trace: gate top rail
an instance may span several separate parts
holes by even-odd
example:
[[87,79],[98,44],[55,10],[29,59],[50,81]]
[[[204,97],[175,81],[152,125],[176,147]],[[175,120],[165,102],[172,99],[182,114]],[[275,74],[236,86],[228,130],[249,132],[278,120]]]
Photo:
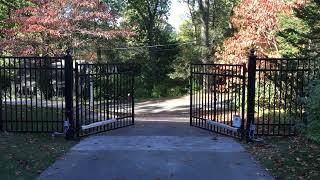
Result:
[[120,63],[113,62],[115,63],[77,63],[78,65],[83,66],[85,65],[90,66],[100,66],[115,65],[135,65],[135,63],[131,63],[123,62],[125,63],[118,62]]
[[294,60],[300,60],[307,61],[312,60],[314,59],[306,58],[271,58],[261,57],[257,57],[256,60],[257,60],[261,61],[259,60],[270,61],[285,60],[293,61]]
[[62,56],[61,57],[57,56],[59,57],[44,56],[0,56],[0,60],[7,59],[62,59],[66,58]]
[[218,64],[214,63],[203,64],[199,63],[193,63],[190,65],[195,66],[235,66],[240,67],[244,66],[240,64],[222,64],[216,63]]

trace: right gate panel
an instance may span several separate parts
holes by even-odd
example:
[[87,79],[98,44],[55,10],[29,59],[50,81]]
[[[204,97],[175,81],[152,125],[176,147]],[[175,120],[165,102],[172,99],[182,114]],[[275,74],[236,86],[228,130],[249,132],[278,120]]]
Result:
[[[191,64],[191,83],[190,106],[190,125],[215,132],[235,137],[242,137],[244,128],[245,82],[245,66],[243,65],[210,64]],[[235,118],[239,121],[232,122]]]
[[113,63],[114,64],[109,63],[107,64],[76,64],[75,76],[76,82],[76,124],[79,136],[84,136],[89,135],[124,127],[129,126],[134,124],[134,87],[133,64]]

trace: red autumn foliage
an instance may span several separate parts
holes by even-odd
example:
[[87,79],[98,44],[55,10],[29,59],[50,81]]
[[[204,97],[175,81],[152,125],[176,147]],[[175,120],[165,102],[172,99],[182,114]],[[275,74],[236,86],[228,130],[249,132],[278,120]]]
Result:
[[230,63],[234,63],[241,64],[247,61],[248,50],[251,48],[256,48],[261,55],[267,55],[278,56],[277,51],[278,51],[277,44],[274,33],[278,28],[278,21],[277,17],[280,13],[284,13],[290,15],[292,12],[293,8],[299,6],[301,2],[298,0],[293,1],[281,0],[242,0],[234,9],[234,14],[231,19],[231,22],[234,28],[237,30],[232,37],[228,38],[224,41],[224,50],[217,55],[223,62]]
[[117,16],[106,4],[96,0],[32,0],[33,5],[16,10],[9,19],[3,20],[7,23],[11,25],[6,28],[0,29],[0,32],[4,34],[4,38],[1,42],[0,46],[5,50],[13,54],[22,55],[28,55],[32,54],[36,55],[41,54],[57,55],[63,52],[67,48],[79,48],[87,46],[93,46],[97,45],[99,40],[109,40],[121,36],[127,36],[131,35],[131,32],[126,30],[119,30],[116,28]]

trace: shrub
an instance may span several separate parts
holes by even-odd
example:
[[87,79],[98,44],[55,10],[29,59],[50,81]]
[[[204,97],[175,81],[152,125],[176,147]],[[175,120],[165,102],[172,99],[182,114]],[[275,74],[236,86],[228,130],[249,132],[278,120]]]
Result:
[[318,80],[313,82],[312,82],[310,86],[310,96],[307,101],[308,119],[307,123],[302,131],[308,139],[309,139],[318,143],[320,143],[320,80]]

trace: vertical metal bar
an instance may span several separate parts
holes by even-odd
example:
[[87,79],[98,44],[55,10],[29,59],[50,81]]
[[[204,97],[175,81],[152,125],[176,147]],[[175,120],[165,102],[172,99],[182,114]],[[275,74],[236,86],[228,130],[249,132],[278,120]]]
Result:
[[79,120],[80,122],[79,113],[79,73],[78,64],[76,61],[75,66],[75,86],[76,102],[76,124],[75,129],[76,137],[79,137],[80,135],[80,124]]
[[[214,121],[218,121],[217,101],[218,100],[217,95],[217,91],[219,91],[219,84],[216,82],[218,82],[219,72],[218,67],[219,69],[219,65],[213,64],[212,66],[211,64],[212,70],[210,73],[210,74],[212,81],[213,85],[212,88],[213,90],[211,98],[212,103],[212,107],[211,107],[213,111],[212,113],[211,120]],[[219,128],[221,128],[217,126],[212,124],[211,126],[213,131],[215,132],[219,132]]]
[[[258,69],[260,69],[256,72],[258,72],[258,84],[257,89],[258,87],[257,96],[257,113],[258,121],[261,122],[260,117],[261,119],[260,114],[260,99],[261,93],[260,95],[261,88],[260,88],[262,84],[261,83],[261,70],[260,72],[261,66],[261,61],[259,61],[258,65]],[[264,134],[264,128],[265,130],[264,126],[265,128],[264,123],[264,119],[262,119],[262,134]],[[259,134],[259,128],[256,129],[257,134]],[[256,102],[256,99],[255,100]]]
[[30,83],[29,81],[29,86],[30,90],[29,88],[30,102],[30,119],[31,123],[29,123],[29,125],[31,124],[31,132],[35,131],[34,130],[33,126],[34,127],[33,111],[33,100],[32,95],[33,97],[32,90],[32,58],[30,58],[29,61],[29,77],[30,75],[29,79]]
[[[295,84],[296,82],[295,95],[295,113],[296,119],[294,119],[295,121],[293,124],[294,127],[296,125],[296,121],[298,117],[297,118],[298,114],[298,99],[299,85],[298,87],[299,83],[299,67],[300,61],[298,58],[297,62],[296,71],[297,76],[296,74]],[[294,133],[296,133],[296,128],[294,128]]]
[[[216,77],[216,71],[214,75],[213,74],[214,80],[214,116],[213,120],[216,121],[217,121],[217,101],[216,103],[217,99],[216,96],[217,98],[216,91],[217,91],[216,88],[216,80],[217,82]],[[218,132],[218,127],[214,126],[216,127],[213,129],[217,129]]]
[[[204,72],[203,70],[204,75],[203,73],[204,77],[204,86],[202,100],[203,98],[203,106],[202,110],[203,114],[202,118],[205,119],[207,119],[206,115],[207,99],[207,89],[208,81],[207,70],[207,66],[203,66],[204,70],[203,68]],[[206,123],[205,123],[203,119],[201,122],[201,127],[204,128]]]
[[79,126],[79,130],[78,135],[82,137],[83,131],[80,126],[85,123],[83,123],[83,118],[85,114],[85,112],[83,112],[84,107],[83,109],[84,104],[83,101],[84,97],[82,96],[84,96],[83,83],[84,83],[83,79],[85,79],[85,78],[82,73],[83,72],[82,70],[82,66],[83,68],[82,64],[78,64],[78,79],[80,84],[78,84],[79,88],[80,98],[79,96],[80,100],[80,107],[77,108],[80,108],[76,111],[80,111],[80,115],[78,116],[80,116],[78,120]]
[[[92,64],[92,68],[93,72],[91,81],[92,97],[92,117],[93,123],[97,122],[99,120],[97,115],[96,115],[95,104],[95,96],[96,98],[95,91],[95,84],[97,80],[98,74],[98,72],[97,67],[100,66],[96,64]],[[97,126],[94,128],[93,129],[95,133],[98,132],[99,127]],[[96,117],[96,118],[95,120],[95,115]],[[97,100],[99,103],[98,99]]]
[[[4,112],[5,116],[5,128],[7,131],[8,127],[8,112],[7,97],[7,91],[5,88],[4,93],[4,104],[5,114]],[[5,61],[3,66],[4,70],[4,77],[6,74],[6,65]],[[10,68],[8,71],[10,72]],[[21,80],[21,78],[19,79]],[[21,81],[20,82],[21,85]],[[21,116],[21,113],[20,114]]]
[[[274,92],[272,93],[274,93],[273,97],[274,95],[273,102],[273,122],[271,123],[276,124],[276,103],[277,93],[277,89],[276,91],[277,87],[276,85],[277,83],[277,75],[278,71],[277,68],[275,67],[273,72],[274,72],[274,77],[273,77],[274,79],[273,84],[274,88]],[[279,120],[277,124],[278,130],[280,126],[280,124]],[[273,129],[273,136],[275,133],[275,126]],[[276,65],[274,66],[276,66],[277,62],[277,61],[276,59],[274,64]]]
[[[304,92],[305,76],[308,76],[304,73],[306,73],[305,68],[305,66],[306,60],[302,60],[302,67],[301,76],[299,76],[301,79],[301,90],[299,94],[300,94],[299,97],[302,98],[304,97]],[[303,103],[300,103],[300,122],[303,122]]]
[[[201,121],[200,120],[199,122],[199,126],[201,126],[202,124],[204,118],[203,114],[204,116],[204,100],[203,102],[204,98],[204,92],[206,80],[205,79],[205,73],[204,75],[205,71],[205,65],[202,65],[201,68],[202,76],[202,80],[201,95]],[[200,121],[201,123],[201,125],[200,125]]]
[[55,95],[56,108],[56,112],[54,113],[56,113],[55,117],[56,117],[55,121],[56,127],[55,131],[59,131],[59,108],[58,91],[59,93],[58,82],[59,82],[58,79],[58,66],[59,60],[55,60],[55,69],[53,70],[55,74],[55,91],[54,95]]
[[117,122],[116,120],[117,124],[116,128],[119,128],[119,125],[121,120],[119,120],[119,101],[120,97],[119,88],[119,78],[120,80],[118,72],[119,66],[117,65],[112,66],[114,67],[114,70],[116,78],[115,96],[115,101],[116,105],[115,116],[117,120]]
[[53,68],[52,63],[54,62],[53,59],[50,58],[50,64],[48,68],[48,69],[50,76],[50,84],[51,88],[48,90],[50,90],[49,94],[50,92],[50,107],[48,107],[47,111],[48,109],[49,116],[51,116],[50,131],[54,131],[54,116],[53,118],[54,110],[54,106],[53,108],[54,103],[53,102],[54,90],[53,79],[54,81],[53,72]]
[[[103,86],[103,91],[101,95],[102,97],[103,105],[103,109],[102,114],[103,112],[103,117],[106,121],[107,120],[106,111],[106,80],[105,80],[108,75],[106,71],[105,70],[106,66],[104,64],[101,71],[103,74],[101,81],[102,86],[103,84],[102,88]],[[103,131],[106,131],[106,125],[103,125]]]
[[[220,104],[219,111],[219,119],[218,117],[217,122],[222,123],[226,124],[222,120],[223,115],[222,112],[223,112],[222,105],[223,101],[222,100],[222,94],[223,84],[224,86],[223,81],[223,79],[226,78],[226,76],[223,76],[224,72],[223,71],[223,66],[220,66],[218,70],[218,75],[219,73],[218,78],[219,76],[221,77],[218,79],[219,81],[218,88],[218,99]],[[220,127],[219,130],[219,132],[222,132],[222,130],[225,134],[225,129]],[[219,80],[220,78],[221,79],[222,79],[221,81]]]
[[198,75],[199,71],[200,66],[198,65],[197,64],[196,69],[197,74],[196,74],[195,74],[197,78],[197,84],[198,88],[196,97],[197,99],[196,108],[197,114],[197,118],[195,122],[196,126],[198,126],[198,122],[199,122],[201,116],[200,116],[201,114],[200,109],[201,111],[200,106],[201,106],[200,102],[200,98],[201,88],[202,88],[200,78],[201,80],[201,74],[199,74]]
[[[12,87],[10,83],[9,92],[9,96],[10,106],[9,104],[10,110],[10,130],[17,131],[17,123],[17,119],[14,119],[13,116],[13,111],[14,113],[13,109],[12,96]],[[12,72],[13,71],[15,71],[15,67],[13,67],[11,66],[12,62],[12,59],[14,60],[15,58],[9,58],[9,62],[8,67],[9,71],[8,75],[10,80]],[[16,126],[14,127],[13,127],[15,123]]]
[[120,72],[120,99],[120,112],[119,112],[121,116],[119,117],[121,118],[120,122],[120,126],[123,127],[124,125],[124,121],[125,121],[123,101],[125,97],[126,97],[124,92],[123,89],[123,79],[125,76],[126,72],[125,71],[125,65],[123,64],[121,64],[118,66],[122,68],[120,69],[124,69],[124,71],[122,72]]
[[[60,68],[60,75],[61,85],[64,85],[65,83],[63,75],[64,71],[64,69],[63,65],[65,60],[64,59],[64,58],[61,59]],[[65,113],[63,112],[64,110],[64,104],[65,103],[61,102],[61,107],[60,109],[61,113],[60,117],[61,119],[59,120],[63,121],[61,123],[62,129],[63,131],[63,122],[65,118]],[[63,98],[64,96],[64,92],[61,93],[63,93],[62,96]]]
[[36,119],[35,117],[36,123],[36,131],[39,132],[39,126],[38,111],[38,93],[37,95],[38,90],[37,75],[38,66],[37,65],[38,61],[42,60],[40,59],[36,59],[34,63],[35,67],[34,65],[34,75],[35,75],[34,79],[35,83],[35,88],[34,86],[35,90],[35,115]]
[[[285,122],[286,120],[286,124],[288,124],[288,115],[287,102],[288,96],[287,98],[288,94],[288,77],[290,72],[288,70],[288,59],[284,60],[286,61],[285,68],[286,72],[285,73],[285,80],[284,84],[285,82],[284,102],[284,112],[286,116],[284,117],[286,117]],[[284,128],[284,133],[286,133],[286,128]]]
[[[229,88],[228,83],[229,85],[228,81],[228,77],[224,77],[225,80],[224,85],[226,86],[222,93],[223,93],[223,100],[221,102],[221,108],[223,104],[223,123],[226,124],[226,120],[228,120],[228,115],[226,119],[226,103],[228,100],[228,99],[226,100],[226,93],[225,93]],[[227,74],[228,74],[228,71],[230,66],[225,65],[223,66],[224,68],[224,73]],[[227,110],[228,112],[228,109]]]
[[255,123],[254,118],[255,112],[254,114],[255,100],[255,88],[256,64],[256,58],[255,51],[256,50],[252,49],[250,51],[248,69],[248,84],[247,103],[248,107],[247,108],[247,132],[246,137],[247,135],[247,141],[252,141],[251,137],[252,137],[250,133],[254,133],[255,132],[251,132],[251,124],[253,124]]
[[[24,91],[25,103],[26,103],[24,107],[25,116],[24,119],[25,124],[24,125],[22,131],[27,131],[25,130],[29,128],[27,126],[28,124],[28,114],[29,114],[27,110],[28,103],[27,90],[27,67],[26,63],[27,65],[26,61],[27,62],[26,58],[23,58],[24,62]],[[10,98],[10,105],[11,103],[11,96]],[[22,111],[21,113],[23,113]]]
[[[89,64],[85,64],[84,66],[85,70],[85,96],[85,117],[84,122],[85,120],[86,124],[90,124],[92,123],[91,120],[90,106],[91,96],[91,66]],[[84,130],[87,132],[84,134],[90,134],[92,130],[92,128],[91,128]]]
[[198,118],[196,122],[196,126],[200,127],[199,126],[199,124],[201,120],[201,105],[202,107],[201,101],[201,97],[203,85],[202,83],[203,81],[203,74],[200,73],[202,73],[202,69],[201,71],[202,66],[200,65],[198,65],[197,72],[201,74],[199,74],[198,75],[198,82],[199,86],[198,97],[197,96],[198,100]]
[[[120,115],[120,127],[123,127],[123,120],[124,122],[123,116],[124,118],[123,113],[123,98],[126,97],[122,94],[124,94],[123,91],[122,82],[123,84],[123,75],[125,75],[125,71],[123,72],[117,72],[120,73],[119,76],[119,111],[121,112],[118,112],[118,115]],[[123,69],[123,64],[120,64],[118,65],[120,70]]]
[[[266,97],[266,76],[267,72],[265,71],[263,74],[263,101],[262,114],[262,118],[263,126],[262,124],[263,134],[265,129],[266,129],[265,126],[265,115],[266,101],[265,103],[266,99],[265,101]],[[264,61],[260,61],[260,63],[264,65],[264,68],[262,69],[266,70],[266,62],[265,59],[263,64],[262,62]],[[267,134],[269,134],[269,125],[267,128]],[[268,122],[269,124],[269,120],[268,118]]]
[[[109,66],[110,65],[106,64],[106,71],[107,75],[106,80],[106,102],[107,108],[106,106],[107,113],[106,111],[107,115],[107,119],[111,118],[109,117],[110,115],[110,107],[109,103],[110,97],[110,79]],[[107,128],[108,130],[110,125],[108,124],[107,124]]]
[[245,98],[246,90],[245,92],[246,86],[246,76],[247,68],[246,70],[246,65],[244,62],[242,69],[243,74],[241,75],[243,75],[242,84],[242,95],[241,112],[241,138],[242,140],[245,136],[244,121],[245,123]]
[[72,139],[74,136],[74,130],[73,111],[73,62],[70,49],[69,51],[68,49],[67,54],[65,57],[65,105],[65,114],[66,118],[70,125],[66,133],[65,139]]
[[[49,87],[45,87],[45,112],[46,128],[46,132],[50,131],[49,130],[49,122],[48,107],[48,91]],[[49,60],[47,56],[45,56],[44,63],[44,73],[46,78],[50,78],[47,76],[49,76],[46,71],[49,71],[48,66],[46,63],[47,62],[49,62]],[[48,81],[48,79],[45,79],[45,81]]]
[[193,110],[193,99],[192,95],[193,97],[193,91],[192,93],[193,89],[193,66],[194,65],[190,64],[190,105],[189,109],[190,107],[190,113],[189,111],[190,115],[190,126],[192,126],[192,120],[193,112],[192,114]]
[[[16,114],[15,112],[16,116],[15,114],[16,121],[18,121],[18,104],[17,100],[18,101],[16,89],[16,80],[13,80],[14,84],[15,92],[15,110]],[[17,69],[14,70],[15,77],[17,77],[16,74],[20,71]],[[14,58],[14,68],[16,68],[16,62],[17,58]],[[15,129],[17,130],[18,129],[18,125],[17,122],[15,126],[17,127]],[[10,83],[12,83],[12,81],[10,78]]]
[[[0,89],[0,132],[4,130],[3,125],[3,116],[2,118],[3,114],[2,115],[3,108],[3,101],[2,103],[3,97],[2,98],[3,94],[3,89]],[[3,67],[5,62],[5,59],[1,57],[0,58],[0,77],[5,76],[4,67],[3,69],[1,61],[2,62],[3,60]]]
[[[294,83],[294,69],[293,67],[295,66],[291,63],[290,62],[291,67],[290,68],[291,76],[290,83],[291,81],[290,90],[289,108],[290,116],[295,117],[295,115],[293,113],[293,103],[294,99],[293,95]],[[291,127],[292,123],[293,120],[290,118],[289,128],[288,132],[289,131],[288,133],[291,133],[292,129]]]
[[[117,118],[117,93],[118,79],[117,75],[115,71],[115,66],[113,63],[111,66],[113,77],[113,93],[114,93],[112,98],[113,102],[113,116],[116,120]],[[118,126],[118,119],[114,124],[114,128],[117,128]]]
[[[41,88],[39,89],[40,93],[40,112],[41,126],[41,130],[43,133],[44,129],[44,125],[43,110],[43,89]],[[42,63],[43,59],[39,59],[39,82],[42,82],[43,75],[42,74],[43,69],[42,71],[43,66],[42,68]],[[21,86],[20,88],[20,97],[21,95]]]
[[[232,120],[234,114],[233,113],[234,110],[236,114],[236,105],[233,105],[234,98],[236,98],[236,94],[235,94],[233,85],[235,84],[234,79],[234,73],[235,69],[234,71],[234,66],[231,66],[231,85],[232,83],[231,90],[231,101],[232,99],[231,104],[231,116],[229,120],[230,123],[230,120]],[[228,125],[230,125],[232,124],[228,123]]]
[[[206,77],[207,76],[206,80],[207,79],[206,95],[206,119],[211,119],[210,112],[210,88],[211,84],[210,79],[210,70],[209,70],[211,66],[207,66],[206,73],[207,73]],[[204,125],[207,130],[208,128],[208,123],[205,123]]]
[[[271,79],[269,79],[268,82],[268,135],[272,133],[270,132],[273,131],[274,125],[273,123],[270,125],[271,120],[272,122],[271,115],[271,88],[272,82],[271,84]],[[272,69],[270,61],[269,63],[269,69],[268,67],[269,71],[268,71],[270,78],[272,74]]]
[[[280,64],[280,71],[279,80],[280,78],[279,83],[279,95],[278,102],[279,100],[278,106],[279,104],[278,109],[278,111],[279,115],[278,113],[279,122],[281,122],[281,117],[282,103],[281,105],[282,101],[282,95],[281,97],[283,89],[282,88],[283,84],[282,86],[283,78],[282,80],[283,76],[282,78],[283,70],[282,65],[283,61],[282,63],[283,60],[280,60],[278,64],[279,66]],[[285,126],[286,122],[284,120],[283,125],[284,123],[283,127],[285,130],[286,124]],[[279,135],[280,131],[281,133],[280,128],[279,126],[278,133]],[[284,132],[283,134],[285,134]]]

